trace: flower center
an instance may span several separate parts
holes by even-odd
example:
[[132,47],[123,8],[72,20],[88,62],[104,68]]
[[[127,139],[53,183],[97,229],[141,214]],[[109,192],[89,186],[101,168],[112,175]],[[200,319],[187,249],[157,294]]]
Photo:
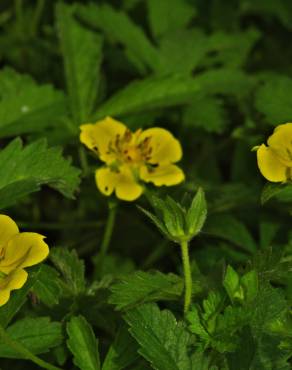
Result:
[[129,165],[135,165],[144,163],[151,159],[152,147],[150,146],[151,138],[147,137],[141,141],[140,137],[142,130],[140,129],[133,133],[128,130],[122,135],[117,134],[114,141],[110,141],[108,149],[108,153],[114,153],[118,162],[126,163]]

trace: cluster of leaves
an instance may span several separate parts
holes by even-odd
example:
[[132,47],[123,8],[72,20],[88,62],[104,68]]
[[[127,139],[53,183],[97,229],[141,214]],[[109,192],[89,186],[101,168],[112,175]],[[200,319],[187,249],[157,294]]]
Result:
[[[290,40],[292,29],[292,5],[286,0],[246,0],[242,1],[206,0],[132,0],[93,2],[89,1],[4,1],[0,8],[0,59],[0,209],[14,218],[20,227],[45,234],[52,249],[48,262],[30,269],[29,279],[22,289],[13,292],[10,301],[0,309],[0,367],[25,370],[43,367],[48,369],[115,370],[222,370],[287,370],[291,368],[292,346],[291,304],[292,300],[292,237],[288,220],[292,202],[292,185],[266,185],[258,172],[252,147],[262,143],[276,125],[291,120],[292,73]],[[95,121],[108,115],[120,119],[132,129],[160,126],[172,131],[181,142],[184,150],[182,165],[187,181],[173,189],[148,189],[157,215],[150,213],[146,197],[141,197],[139,205],[161,230],[162,236],[134,204],[120,204],[109,253],[101,260],[94,257],[99,249],[107,211],[107,200],[96,190],[93,174],[98,161],[86,154],[78,139],[80,124]],[[167,239],[179,241],[182,233],[189,236],[193,281],[193,303],[186,317],[182,313],[184,284],[178,246]],[[205,190],[208,212],[206,223],[205,200],[200,190],[192,203],[188,201],[201,186]],[[180,205],[173,199],[184,199]],[[192,221],[199,214],[196,225]]]

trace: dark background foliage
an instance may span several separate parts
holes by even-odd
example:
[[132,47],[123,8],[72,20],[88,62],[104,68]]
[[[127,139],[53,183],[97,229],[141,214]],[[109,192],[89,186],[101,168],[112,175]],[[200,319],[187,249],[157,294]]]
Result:
[[[52,252],[50,260],[33,289],[38,302],[28,299],[14,319],[48,317],[62,325],[63,338],[55,339],[55,347],[42,357],[64,368],[98,369],[99,364],[79,365],[73,341],[75,329],[89,330],[89,348],[94,347],[94,334],[87,327],[90,323],[98,339],[102,362],[111,344],[116,350],[116,364],[103,364],[103,370],[156,368],[160,370],[209,369],[290,369],[292,327],[289,315],[292,300],[290,215],[292,194],[290,185],[270,186],[259,173],[253,147],[264,142],[278,124],[291,121],[292,71],[291,65],[292,3],[286,0],[168,0],[79,1],[2,1],[0,5],[0,178],[0,207],[23,228],[47,235],[49,246],[62,248]],[[190,250],[193,266],[195,284],[193,301],[199,308],[199,320],[193,310],[190,319],[192,329],[172,328],[174,317],[166,319],[158,307],[140,303],[159,302],[160,309],[167,308],[181,321],[182,291],[180,254],[177,246],[165,240],[133,203],[120,202],[109,253],[101,266],[94,257],[99,249],[108,212],[108,200],[98,192],[94,183],[94,171],[100,163],[79,144],[79,124],[93,122],[107,115],[120,119],[132,129],[160,126],[169,129],[182,143],[184,155],[181,163],[187,178],[182,185],[172,188],[150,189],[163,198],[167,193],[179,201],[185,193],[191,197],[200,185],[205,190],[208,206],[208,219],[202,231],[191,243]],[[237,301],[223,283],[228,264],[241,276],[251,271],[256,272],[258,282],[249,282],[250,286],[257,285],[261,294]],[[139,317],[156,317],[158,322],[144,323],[163,344],[158,328],[171,327],[166,351],[173,362],[158,361],[152,351],[156,347],[149,338],[142,338],[138,327]],[[17,369],[32,369],[34,365],[4,354],[2,360],[0,344],[0,367],[5,370],[12,364]],[[13,145],[13,162],[23,163],[23,168],[6,176],[7,145]],[[21,137],[25,149],[37,144],[26,157],[13,139]],[[188,353],[175,339],[179,334],[188,344]],[[174,347],[183,359],[175,367],[173,360],[176,356]],[[62,146],[63,156],[58,151],[49,153],[49,147]],[[149,208],[146,198],[142,197],[136,204]],[[216,317],[216,329],[211,329],[210,316]],[[80,185],[77,170],[68,161],[82,170]],[[212,338],[207,338],[200,326],[204,325]],[[39,171],[32,166],[39,157]],[[68,350],[75,354],[74,366]],[[83,314],[87,322],[75,318]],[[123,353],[125,342],[129,352]],[[203,298],[209,301],[202,308]],[[247,316],[257,309],[255,316]],[[47,144],[37,141],[45,138]],[[119,280],[128,282],[126,287]],[[127,333],[130,326],[132,337]]]

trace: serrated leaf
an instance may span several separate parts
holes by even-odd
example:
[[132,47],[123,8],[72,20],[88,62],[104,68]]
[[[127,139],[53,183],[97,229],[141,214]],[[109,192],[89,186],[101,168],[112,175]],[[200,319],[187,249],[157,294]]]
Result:
[[20,139],[16,139],[0,151],[0,208],[4,208],[15,204],[19,199],[32,192],[39,190],[41,185],[48,185],[57,190],[71,199],[79,184],[79,170],[71,165],[70,161],[62,157],[61,150],[57,148],[48,148],[45,140],[40,140],[23,147]]
[[86,28],[82,25],[74,18],[75,12],[75,7],[66,5],[60,2],[56,8],[56,17],[64,62],[67,88],[70,100],[70,107],[72,115],[76,125],[78,125],[88,120],[96,103],[100,79],[100,67],[102,59],[102,38],[98,33]]
[[100,370],[100,363],[98,347],[98,342],[90,325],[83,316],[73,316],[67,325],[67,331],[69,338],[67,341],[67,345],[74,357],[74,363],[82,370]]
[[135,273],[125,277],[111,287],[111,295],[109,299],[109,302],[115,305],[117,309],[124,309],[134,305],[153,301],[166,300],[175,300],[179,299],[183,291],[183,282],[181,278],[173,274],[164,274],[157,271],[154,273],[148,273],[140,271],[136,271]]
[[160,41],[159,54],[159,58],[155,68],[155,72],[160,75],[183,74],[188,74],[197,67],[208,50],[207,36],[199,29],[175,30],[172,27],[171,31],[163,36]]
[[199,83],[202,88],[202,92],[205,94],[216,94],[233,95],[236,97],[246,96],[250,92],[252,87],[253,87],[254,81],[252,77],[244,73],[241,69],[223,68],[211,69],[197,76],[196,79]]
[[89,23],[92,27],[101,29],[112,43],[124,45],[126,55],[131,62],[143,73],[149,68],[154,69],[157,63],[158,55],[156,48],[151,43],[146,36],[142,28],[137,25],[127,14],[122,11],[114,9],[111,5],[105,4],[98,6],[92,3],[87,5],[83,5],[79,7],[79,14],[85,22]]
[[188,312],[186,317],[190,325],[189,326],[189,330],[193,333],[197,335],[199,337],[204,341],[209,341],[210,337],[209,333],[201,322],[201,320],[198,309],[196,307],[192,307],[189,312]]
[[206,322],[211,320],[212,322],[212,327],[213,325],[213,320],[215,320],[216,315],[219,313],[222,305],[222,298],[219,292],[215,291],[211,291],[208,295],[207,298],[203,300],[203,304],[202,304],[204,312],[202,313],[202,317]]
[[50,85],[38,85],[30,76],[20,74],[9,68],[6,68],[0,71],[0,137],[4,137],[43,131],[48,127],[52,127],[57,124],[61,125],[60,116],[66,115],[66,104],[64,95],[61,91],[57,90]]
[[183,124],[188,127],[193,128],[191,127],[201,128],[207,132],[214,133],[222,133],[227,126],[228,122],[225,111],[223,107],[223,102],[219,98],[210,96],[199,96],[192,100],[192,104],[186,107],[183,112]]
[[194,6],[183,0],[148,0],[147,2],[149,22],[153,36],[158,38],[169,31],[171,31],[184,28],[191,20],[196,14],[196,10]]
[[196,80],[190,77],[174,76],[168,77],[150,77],[143,80],[138,80],[131,83],[121,90],[117,92],[98,108],[94,115],[95,118],[100,118],[108,115],[112,116],[116,116],[128,114],[156,108],[166,107],[172,105],[179,104],[183,104],[187,101],[200,90],[200,86]]
[[66,286],[73,295],[77,295],[85,291],[85,270],[84,261],[79,259],[77,254],[75,250],[70,251],[65,248],[52,248],[50,254],[50,258],[54,264],[61,273],[66,283]]
[[204,66],[208,65],[221,64],[227,67],[240,67],[245,63],[250,51],[255,44],[257,42],[261,35],[258,29],[250,28],[243,32],[236,32],[228,33],[220,31],[215,32],[209,36],[207,43],[208,43],[208,48],[210,52],[202,62]]
[[215,94],[219,93],[223,94],[244,95],[251,90],[251,79],[240,70],[217,69],[219,70],[211,70],[194,77],[183,75],[178,75],[159,77],[151,77],[129,83],[126,87],[117,92],[98,108],[98,109],[93,115],[94,119],[102,118],[106,116],[117,116],[135,113],[152,109],[185,104],[189,103],[191,99],[199,94]]
[[259,285],[257,272],[255,270],[251,270],[242,276],[240,282],[244,290],[245,300],[246,302],[250,302],[254,300],[258,292],[258,285]]
[[[52,348],[58,346],[62,340],[62,335],[61,324],[57,322],[51,322],[48,317],[39,317],[37,318],[27,318],[17,321],[6,329],[11,339],[17,341],[34,354],[38,354],[48,352]],[[27,359],[26,357],[22,357],[20,353],[1,341],[0,346],[0,358],[13,358],[18,359],[22,358]]]
[[240,288],[239,281],[240,283],[240,278],[238,274],[232,267],[233,266],[228,265],[226,271],[223,281],[223,285],[226,290],[228,295],[232,302],[236,295],[236,294]]
[[194,236],[198,234],[201,230],[205,222],[207,215],[207,204],[205,198],[204,192],[200,187],[199,189],[195,195],[189,208],[186,214],[186,222],[187,232],[192,235]]
[[167,196],[162,210],[164,218],[164,222],[168,230],[171,235],[183,236],[184,234],[185,220],[185,210],[181,207],[182,206],[169,196]]
[[106,355],[104,362],[102,366],[102,370],[121,370],[126,368],[133,363],[138,356],[137,351],[137,345],[134,339],[130,335],[124,326],[119,329],[119,330],[115,338],[113,343],[110,347]]
[[155,370],[194,370],[188,352],[188,347],[190,343],[190,336],[182,324],[178,322],[170,311],[166,310],[160,311],[157,305],[153,304],[146,304],[126,312],[125,319],[130,327],[130,332],[139,344],[141,354],[151,365]]
[[58,303],[62,292],[61,284],[59,280],[59,275],[57,271],[52,267],[47,265],[43,265],[38,276],[38,278],[32,289],[37,298],[46,305],[50,307]]
[[156,215],[143,208],[138,206],[139,209],[149,218],[163,235],[170,239],[171,239],[171,237],[168,232],[163,223]]
[[292,188],[291,184],[275,184],[267,183],[264,187],[261,194],[261,203],[264,204],[271,199],[275,197],[280,197],[287,202],[292,201]]
[[290,122],[292,114],[291,100],[292,88],[292,78],[282,75],[272,75],[266,80],[262,86],[258,89],[256,93],[255,106],[259,112],[263,113],[268,123],[274,126],[282,122]]
[[267,282],[261,282],[259,286],[258,293],[253,303],[252,312],[252,319],[251,323],[253,332],[259,336],[262,332],[266,330],[268,326],[280,319],[288,312],[288,306],[283,293],[280,289],[274,288]]
[[244,328],[241,332],[239,338],[240,338],[238,346],[235,352],[227,354],[228,364],[231,370],[243,370],[250,369],[256,350],[256,344],[251,332],[249,328]]

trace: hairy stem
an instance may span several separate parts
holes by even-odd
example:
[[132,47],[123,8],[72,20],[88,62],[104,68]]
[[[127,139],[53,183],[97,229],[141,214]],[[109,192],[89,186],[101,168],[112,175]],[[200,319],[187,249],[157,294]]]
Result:
[[113,202],[109,202],[109,212],[102,241],[98,258],[100,265],[103,261],[105,256],[106,256],[110,243],[116,218],[117,208],[117,203]]
[[184,307],[184,311],[185,315],[188,311],[191,303],[192,291],[192,280],[190,263],[188,247],[188,242],[186,241],[182,241],[180,245],[181,245],[182,258],[184,275],[185,283],[185,288]]

